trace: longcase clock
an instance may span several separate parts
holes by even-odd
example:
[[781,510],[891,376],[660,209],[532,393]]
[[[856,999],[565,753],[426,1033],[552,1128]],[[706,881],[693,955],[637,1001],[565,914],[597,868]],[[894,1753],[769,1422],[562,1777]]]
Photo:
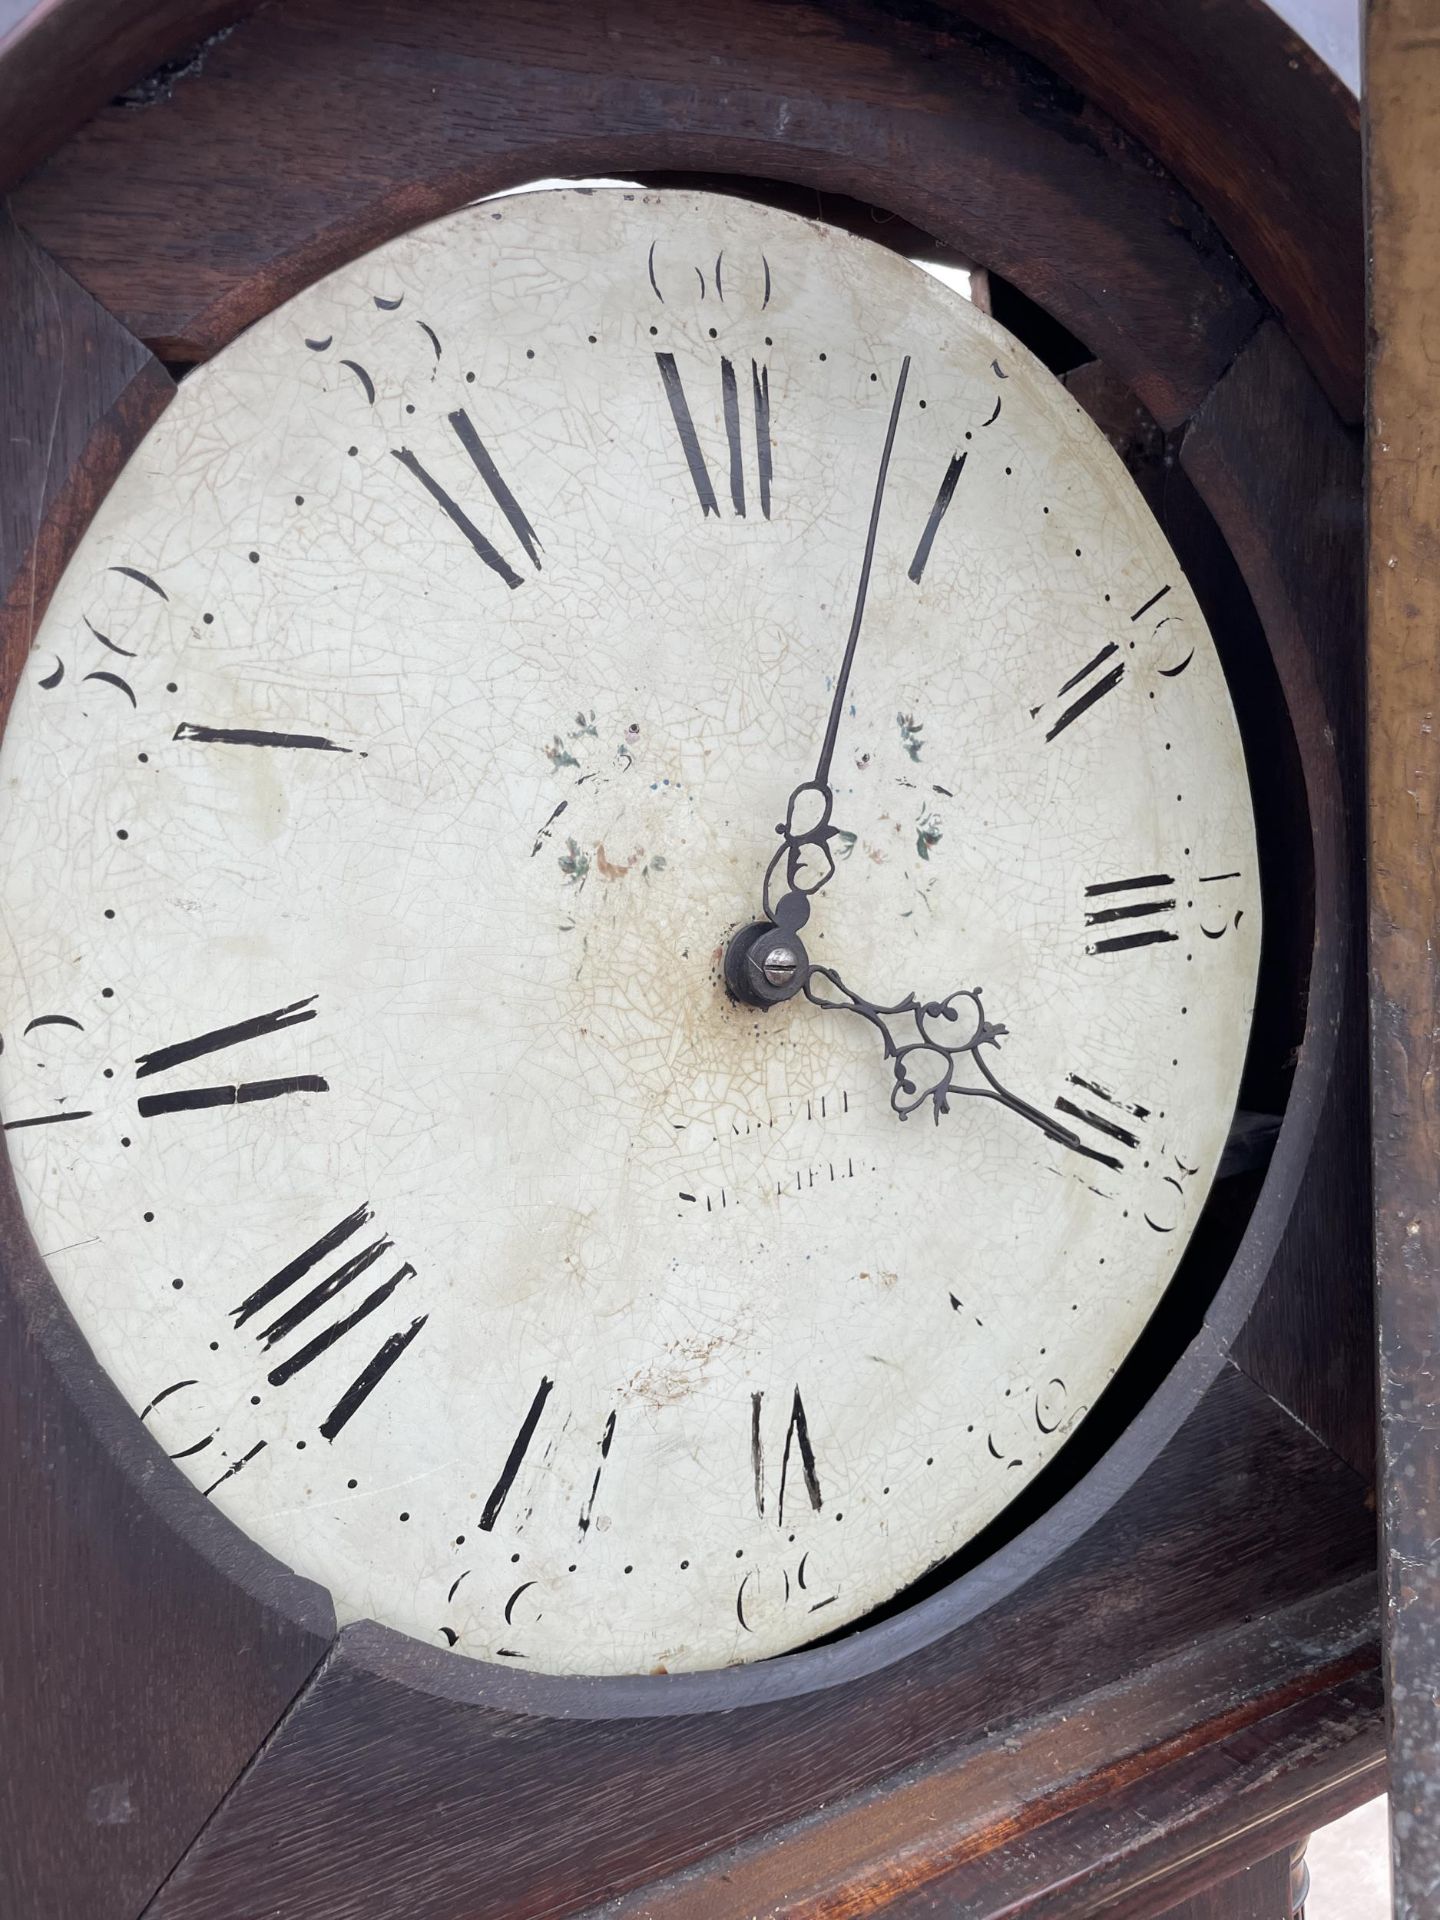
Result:
[[[916,22],[877,7],[750,9],[743,38],[703,7],[679,33],[639,1],[603,22],[558,3],[535,14],[284,7],[235,20],[148,79],[93,68],[116,97],[73,132],[37,114],[4,245],[12,333],[0,852],[0,1072],[16,1554],[27,1589],[2,1650],[47,1806],[16,1798],[7,1853],[16,1911],[59,1914],[741,1912],[1156,1912],[1250,1867],[1250,1899],[1319,1817],[1373,1791],[1377,1758],[1356,779],[1354,339],[1309,293],[1308,265],[1355,217],[1345,187],[1295,212],[1296,258],[1238,213],[1241,160],[1222,129],[1202,162],[1113,97],[1065,8]],[[1264,8],[1234,5],[1214,59],[1269,60],[1305,115],[1352,140],[1344,95]],[[5,58],[43,94],[51,51],[39,22]],[[1137,30],[1134,49],[1172,86],[1178,49]],[[1175,96],[1185,124],[1210,126],[1211,79]],[[928,262],[974,264],[970,298]]]

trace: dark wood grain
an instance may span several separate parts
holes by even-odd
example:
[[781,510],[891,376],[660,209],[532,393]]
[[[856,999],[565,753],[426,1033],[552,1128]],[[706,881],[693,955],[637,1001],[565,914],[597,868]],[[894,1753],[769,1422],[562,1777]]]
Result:
[[149,0],[141,7],[128,0],[19,0],[0,26],[0,191],[5,191],[95,111],[164,61],[173,71],[156,77],[156,90],[177,82],[203,62],[208,38],[251,10],[256,0]]
[[[54,1289],[24,1223],[7,1160],[0,1160],[0,1648],[4,1759],[0,1769],[0,1914],[28,1920],[130,1920],[160,1882],[323,1653],[334,1628],[328,1597],[267,1560],[207,1505],[152,1442],[94,1362]],[[6,220],[0,224],[0,669],[6,701],[49,593],[98,500],[172,391],[164,370]]]
[[1262,0],[1230,4],[1157,4],[1146,0],[963,0],[963,12],[1034,53],[1128,127],[1204,205],[1280,316],[1345,420],[1359,421],[1364,398],[1363,226],[1358,108],[1350,87]]
[[1373,362],[1369,488],[1368,659],[1369,820],[1375,1230],[1383,1468],[1386,1659],[1392,1716],[1391,1811],[1396,1915],[1421,1920],[1440,1909],[1440,1570],[1435,1547],[1440,1501],[1440,1316],[1436,1310],[1440,1266],[1440,1127],[1435,1088],[1436,1033],[1440,1030],[1440,762],[1434,718],[1440,679],[1440,407],[1433,336],[1435,302],[1440,289],[1440,7],[1431,0],[1372,0],[1368,30]]
[[[1264,1630],[1228,1661],[1217,1639],[1214,1708],[1172,1700],[1181,1748],[1205,1748],[1207,1716],[1219,1730],[1242,1698],[1304,1694],[1316,1682],[1374,1673],[1373,1525],[1361,1482],[1232,1367],[1225,1367],[1194,1418],[1138,1487],[1012,1602],[995,1606],[891,1664],[865,1669],[887,1627],[759,1675],[773,1695],[738,1709],[726,1673],[623,1682],[556,1680],[459,1660],[374,1626],[352,1627],[155,1903],[154,1920],[224,1920],[259,1911],[341,1920],[401,1911],[411,1920],[570,1912],[857,1796],[885,1791],[906,1768],[925,1774],[995,1740],[997,1728],[1052,1712],[1049,1748],[1024,1773],[1029,1796],[1068,1761],[1102,1798],[1109,1788],[1090,1741],[1131,1753],[1157,1702],[1140,1700],[1127,1721],[1122,1682],[1202,1635],[1219,1636],[1335,1583],[1362,1576],[1365,1590],[1351,1596],[1345,1647]],[[1110,1705],[1073,1721],[1067,1701],[1115,1687]],[[1346,1737],[1342,1714],[1329,1724],[1336,1744]]]
[[1272,1210],[1251,1227],[1236,1265],[1264,1283],[1243,1329],[1232,1326],[1237,1361],[1361,1472],[1370,1473],[1374,1454],[1368,1183],[1364,1124],[1366,1020],[1363,943],[1363,676],[1360,452],[1280,328],[1271,322],[1243,351],[1186,432],[1180,456],[1236,557],[1266,631],[1300,753],[1309,812],[1314,948],[1305,1033],[1270,1181],[1297,1155],[1306,1168],[1286,1219]]
[[1234,1877],[1165,1911],[1162,1920],[1295,1920],[1290,1887],[1290,1858],[1288,1850],[1272,1856]]
[[1260,311],[1247,282],[1204,214],[1152,161],[1068,87],[943,9],[903,9],[861,0],[693,0],[680,35],[668,0],[616,0],[600,10],[549,0],[479,12],[465,0],[432,0],[420,29],[414,9],[395,0],[294,0],[244,21],[191,81],[145,112],[105,109],[15,194],[16,216],[129,328],[167,359],[204,356],[309,281],[399,230],[485,193],[541,176],[665,169],[762,175],[878,203],[1019,285],[1121,372],[1163,423],[1187,416],[1257,323]]
[[[926,1776],[908,1779],[757,1847],[737,1849],[607,1907],[607,1920],[740,1920],[759,1911],[786,1920],[847,1920],[879,1910],[895,1916],[942,1915],[981,1920],[1000,1915],[1122,1915],[1131,1920],[1172,1913],[1179,1891],[1214,1883],[1236,1898],[1238,1871],[1253,1863],[1259,1886],[1289,1888],[1289,1849],[1274,1851],[1309,1820],[1334,1817],[1375,1792],[1383,1777],[1383,1715],[1370,1586],[1334,1591],[1265,1624],[1194,1647],[1152,1668],[1120,1693],[1103,1691],[1070,1704],[1065,1725],[1052,1720],[1006,1729],[1002,1741],[957,1752]],[[1099,1736],[1090,1757],[1100,1772],[1080,1784],[1071,1769],[1088,1733]],[[1247,1694],[1242,1674],[1263,1672],[1269,1692]],[[1325,1670],[1313,1658],[1322,1645],[1334,1656]],[[1219,1892],[1212,1913],[1231,1913]],[[1278,1649],[1289,1640],[1293,1667]]]

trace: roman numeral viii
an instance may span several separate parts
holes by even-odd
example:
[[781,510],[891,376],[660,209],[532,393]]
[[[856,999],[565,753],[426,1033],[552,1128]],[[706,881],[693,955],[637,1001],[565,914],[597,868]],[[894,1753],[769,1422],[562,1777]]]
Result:
[[[354,1210],[266,1279],[231,1312],[237,1330],[259,1319],[254,1335],[267,1356],[299,1334],[302,1342],[276,1361],[268,1373],[269,1384],[279,1388],[315,1363],[381,1308],[406,1281],[415,1277],[415,1268],[406,1261],[351,1305],[349,1289],[384,1263],[394,1244],[383,1233],[331,1263],[374,1217],[368,1202]],[[320,1423],[319,1433],[332,1442],[419,1334],[429,1316],[423,1314],[390,1335],[368,1359]],[[325,1320],[323,1311],[338,1300],[340,1316]]]
[[[768,369],[751,360],[749,390],[742,402],[742,377],[731,360],[722,356],[719,363],[720,390],[727,449],[728,493],[734,515],[746,518],[748,505],[742,414],[751,415],[755,463],[755,501],[763,518],[770,518],[772,469]],[[703,452],[679,367],[673,354],[657,353],[656,357],[664,392],[703,518],[721,514],[715,486]]]
[[[541,542],[479,435],[466,409],[462,407],[446,416],[453,434],[535,571],[541,571]],[[393,457],[420,484],[443,513],[462,534],[480,561],[512,590],[524,584],[523,577],[478,527],[460,504],[409,448],[391,449]]]
[[[136,1059],[136,1080],[168,1072],[193,1060],[233,1045],[248,1043],[316,1018],[315,994],[299,1002],[156,1049]],[[137,1101],[140,1117],[149,1118],[190,1110],[252,1103],[299,1093],[323,1093],[329,1091],[328,1082],[317,1074],[301,1074],[278,1078],[209,1086],[141,1096]]]

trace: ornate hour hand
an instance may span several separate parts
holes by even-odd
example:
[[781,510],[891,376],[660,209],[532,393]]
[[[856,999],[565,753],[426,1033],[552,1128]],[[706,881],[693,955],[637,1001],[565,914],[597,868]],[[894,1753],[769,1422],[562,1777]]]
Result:
[[[827,1010],[850,1012],[866,1020],[881,1034],[885,1056],[893,1064],[892,1108],[902,1121],[928,1103],[937,1126],[952,1096],[992,1099],[1036,1127],[1050,1139],[1088,1158],[1105,1159],[1070,1130],[1008,1089],[990,1066],[983,1049],[997,1050],[1007,1028],[986,1018],[980,988],[956,991],[943,1001],[919,1001],[913,994],[892,1005],[878,1005],[855,993],[829,966],[809,965],[801,989],[812,1004]],[[956,1079],[957,1066],[967,1055],[985,1084],[964,1084]],[[909,1021],[915,1038],[901,1038]]]
[[[763,891],[764,918],[741,929],[729,942],[723,963],[726,982],[735,997],[765,1007],[803,994],[818,1008],[855,1014],[877,1028],[894,1071],[891,1106],[901,1120],[929,1102],[937,1125],[952,1096],[991,1099],[1040,1129],[1049,1138],[1086,1157],[1102,1158],[1070,1131],[1006,1088],[987,1062],[982,1049],[997,1048],[1007,1029],[986,1019],[979,989],[958,991],[943,1001],[920,1001],[913,995],[886,1007],[869,1001],[849,988],[832,968],[811,964],[799,936],[810,917],[810,900],[834,875],[831,764],[864,614],[887,476],[910,365],[909,355],[901,364],[877,476],[854,609],[814,776],[791,792],[780,828],[781,843],[766,870]],[[956,1080],[957,1064],[968,1055],[984,1084],[964,1084]],[[909,1020],[914,1039],[899,1038]]]
[[[992,1100],[1074,1154],[1112,1164],[1107,1157],[1006,1086],[985,1055],[987,1047],[997,1051],[1009,1028],[987,1017],[979,987],[964,987],[944,1000],[920,1000],[910,993],[886,1007],[853,991],[832,967],[812,965],[798,935],[810,908],[801,895],[786,895],[779,901],[781,923],[760,922],[741,928],[726,951],[726,978],[732,994],[757,1006],[775,1006],[798,995],[831,1014],[856,1014],[875,1028],[895,1075],[890,1107],[904,1120],[928,1103],[938,1128],[952,1098]],[[983,1085],[967,1085],[955,1076],[963,1058],[969,1058]]]
[[[890,1106],[902,1121],[929,1103],[937,1126],[953,1097],[991,1099],[1074,1153],[1111,1164],[1107,1155],[1087,1145],[1075,1133],[1010,1090],[991,1067],[985,1050],[997,1051],[1008,1028],[987,1018],[979,988],[956,991],[943,1000],[921,1000],[912,994],[892,1004],[873,1003],[849,987],[832,967],[811,963],[797,934],[808,913],[808,902],[800,894],[787,894],[778,902],[779,921],[754,923],[733,937],[725,957],[725,979],[736,997],[766,1007],[802,995],[818,1008],[855,1014],[877,1029],[894,1073]],[[957,1068],[967,1056],[983,1084],[967,1084],[957,1079]]]

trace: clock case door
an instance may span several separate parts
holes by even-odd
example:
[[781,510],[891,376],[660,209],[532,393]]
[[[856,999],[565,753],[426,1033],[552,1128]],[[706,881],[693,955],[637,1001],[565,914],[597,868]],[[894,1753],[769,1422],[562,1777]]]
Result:
[[171,2],[110,32],[109,9],[36,8],[0,49],[10,215],[0,235],[0,652],[7,700],[47,597],[96,505],[189,366],[334,264],[477,195],[552,174],[749,178],[757,195],[874,229],[873,207],[989,269],[1022,313],[1084,345],[1069,382],[1163,497],[1169,470],[1212,560],[1198,563],[1267,653],[1294,758],[1287,923],[1302,950],[1295,1055],[1276,1146],[1189,1338],[1100,1459],[969,1570],[836,1643],[731,1672],[595,1682],[500,1672],[363,1623],[336,1634],[328,1597],[252,1548],[165,1460],[98,1370],[55,1294],[5,1173],[0,1189],[0,1473],[9,1603],[0,1616],[11,1747],[0,1877],[7,1912],[56,1916],[576,1913],[616,1898],[636,1912],[867,1911],[1157,1913],[1378,1790],[1382,1757],[1372,1482],[1359,628],[1360,209],[1356,112],[1348,92],[1259,0],[1229,0],[1187,20],[1122,3],[1098,21],[1083,0],[991,0],[905,11],[863,0],[697,0],[680,23],[656,0],[492,6],[326,3],[227,9]]

